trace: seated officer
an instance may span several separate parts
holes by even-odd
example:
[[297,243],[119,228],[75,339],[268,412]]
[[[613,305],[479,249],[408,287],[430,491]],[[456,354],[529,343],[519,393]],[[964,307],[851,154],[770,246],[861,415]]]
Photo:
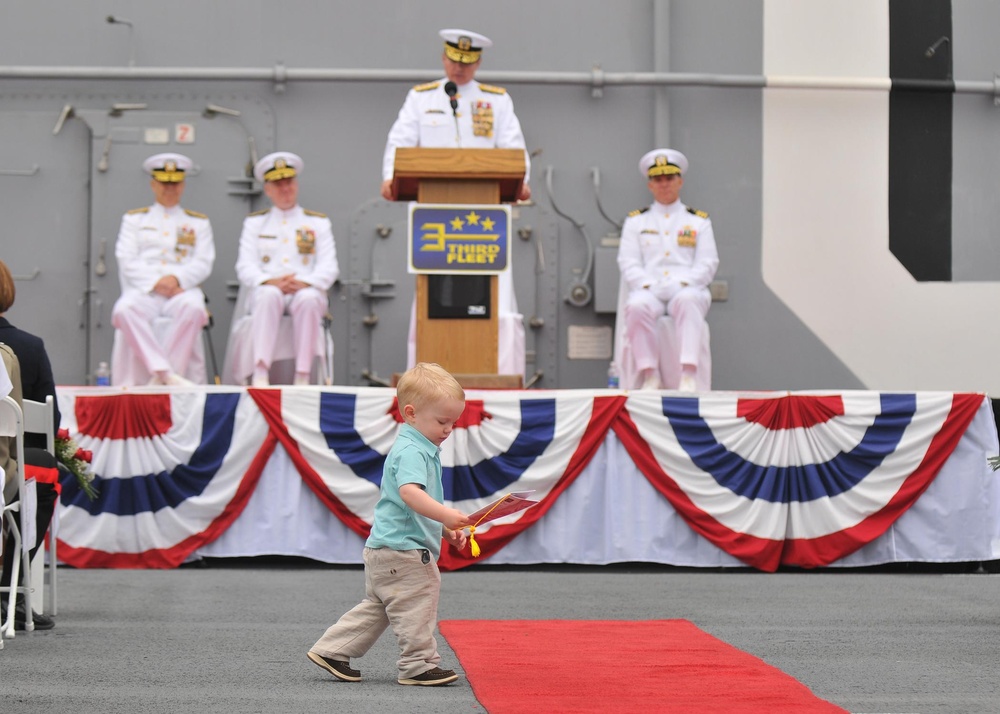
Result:
[[[128,211],[123,217],[115,251],[122,293],[112,310],[112,322],[140,367],[151,376],[150,384],[171,385],[190,384],[187,373],[197,341],[208,319],[204,295],[199,287],[212,272],[215,256],[212,228],[208,216],[179,207],[187,173],[192,167],[191,158],[175,153],[163,153],[149,157],[141,166],[151,176],[150,185],[156,201],[153,205]],[[124,364],[129,357],[120,355],[111,365],[114,384],[135,385],[135,374],[144,372]],[[163,316],[171,318],[171,326],[160,342],[154,332],[153,320]]]
[[623,224],[617,261],[627,294],[624,310],[624,331],[631,353],[631,359],[643,389],[663,388],[660,371],[661,346],[658,342],[658,319],[666,314],[673,318],[678,345],[680,381],[677,387],[682,391],[697,391],[699,369],[709,369],[703,362],[706,318],[711,302],[709,286],[714,277],[719,261],[711,221],[706,213],[690,208],[680,201],[680,192],[688,166],[687,158],[679,151],[666,148],[650,151],[640,159],[639,168],[654,199],[649,207],[632,212]]
[[331,223],[327,215],[302,208],[298,203],[299,175],[304,165],[302,158],[290,152],[275,152],[260,159],[254,167],[254,176],[263,183],[265,194],[273,204],[271,208],[255,212],[245,219],[240,240],[236,271],[241,284],[252,292],[249,303],[252,331],[253,368],[251,384],[256,387],[267,386],[280,320],[284,314],[290,315],[293,323],[295,355],[294,384],[308,384],[320,337],[321,323],[328,307],[327,292],[340,274]]

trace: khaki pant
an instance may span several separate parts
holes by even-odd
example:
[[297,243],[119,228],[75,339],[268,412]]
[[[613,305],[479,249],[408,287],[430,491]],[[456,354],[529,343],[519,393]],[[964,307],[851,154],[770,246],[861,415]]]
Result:
[[387,627],[391,625],[400,649],[397,679],[411,678],[437,667],[440,661],[434,631],[436,627],[441,578],[436,562],[423,550],[396,551],[386,548],[364,548],[366,598],[341,617],[313,646],[310,651],[335,660],[350,660],[363,656],[374,644]]

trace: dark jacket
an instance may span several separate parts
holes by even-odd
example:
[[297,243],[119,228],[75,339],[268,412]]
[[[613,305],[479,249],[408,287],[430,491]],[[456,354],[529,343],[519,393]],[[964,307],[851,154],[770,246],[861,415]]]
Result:
[[[0,316],[0,342],[9,345],[17,357],[20,366],[22,398],[44,403],[47,396],[51,395],[55,403],[54,429],[58,431],[61,418],[56,397],[54,380],[50,361],[41,338],[14,327],[6,318]],[[46,445],[44,436],[36,434],[25,434],[25,447],[34,447],[44,449]]]

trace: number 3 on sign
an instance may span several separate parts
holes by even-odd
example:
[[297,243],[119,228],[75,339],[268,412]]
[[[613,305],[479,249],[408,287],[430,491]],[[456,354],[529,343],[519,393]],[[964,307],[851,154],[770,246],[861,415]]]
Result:
[[187,123],[178,123],[175,127],[175,142],[179,144],[192,144],[195,140],[195,128],[193,124]]

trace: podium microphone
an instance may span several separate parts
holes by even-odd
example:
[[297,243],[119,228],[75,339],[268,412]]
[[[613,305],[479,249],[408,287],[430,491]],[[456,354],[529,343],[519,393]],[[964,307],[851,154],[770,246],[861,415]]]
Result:
[[457,109],[458,103],[456,98],[457,90],[457,86],[454,81],[449,81],[444,85],[444,91],[449,97],[451,108],[453,109],[453,113],[457,118]]
[[457,112],[458,102],[456,98],[457,90],[457,85],[452,81],[447,81],[444,87],[444,91],[448,95],[451,108],[452,108],[455,121],[456,135],[456,143],[460,148],[460,136]]

